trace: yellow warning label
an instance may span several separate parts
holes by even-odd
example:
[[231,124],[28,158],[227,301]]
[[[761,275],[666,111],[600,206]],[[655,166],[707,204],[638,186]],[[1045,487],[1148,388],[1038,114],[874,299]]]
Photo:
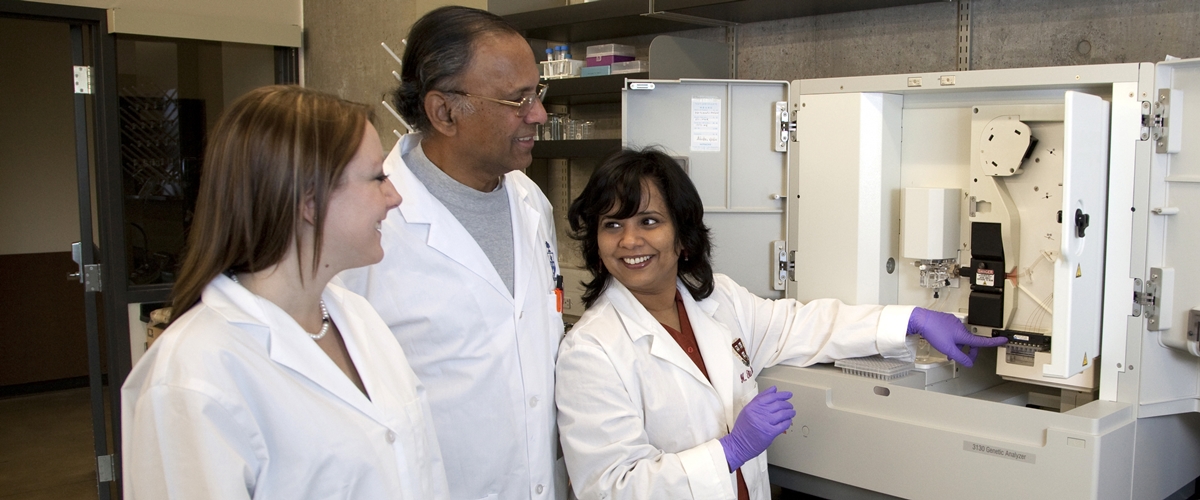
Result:
[[1082,275],[1081,270],[1081,266],[1079,265],[1077,265],[1077,269],[1075,277],[1079,279]]
[[1088,357],[1086,351],[1084,354],[1082,366],[1087,366],[1088,364]]

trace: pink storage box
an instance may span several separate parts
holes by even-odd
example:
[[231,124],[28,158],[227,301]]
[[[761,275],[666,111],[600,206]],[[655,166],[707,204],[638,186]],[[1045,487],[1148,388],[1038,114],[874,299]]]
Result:
[[608,56],[592,57],[588,57],[585,64],[589,67],[602,66],[607,66],[617,62],[625,62],[634,60],[635,58],[630,56],[612,55],[606,55]]
[[615,62],[625,62],[634,60],[636,55],[634,47],[620,44],[604,44],[586,47],[586,65],[590,67],[610,65]]

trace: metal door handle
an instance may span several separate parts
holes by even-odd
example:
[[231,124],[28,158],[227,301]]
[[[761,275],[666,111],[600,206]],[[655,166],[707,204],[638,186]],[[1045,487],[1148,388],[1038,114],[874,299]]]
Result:
[[81,249],[81,242],[73,242],[71,245],[72,257],[73,261],[78,265],[78,269],[76,272],[68,273],[67,278],[70,281],[77,281],[80,283],[84,283],[83,272],[83,267]]

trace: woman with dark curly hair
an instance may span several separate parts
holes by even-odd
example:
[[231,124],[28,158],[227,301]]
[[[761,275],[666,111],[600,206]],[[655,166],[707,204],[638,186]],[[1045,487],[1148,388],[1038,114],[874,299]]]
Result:
[[556,400],[561,443],[575,494],[582,499],[734,498],[764,500],[770,498],[765,448],[788,427],[795,412],[788,400],[792,394],[771,387],[760,393],[755,377],[763,369],[783,362],[797,366],[876,354],[893,357],[906,355],[905,334],[921,333],[938,349],[970,365],[969,358],[956,345],[992,346],[1004,340],[972,336],[954,316],[906,306],[846,305],[828,298],[803,304],[791,299],[761,299],[710,267],[710,233],[704,225],[702,200],[687,176],[669,156],[654,150],[620,152],[600,165],[567,215],[575,238],[581,241],[585,263],[593,274],[583,297],[588,309],[561,344],[557,368]]

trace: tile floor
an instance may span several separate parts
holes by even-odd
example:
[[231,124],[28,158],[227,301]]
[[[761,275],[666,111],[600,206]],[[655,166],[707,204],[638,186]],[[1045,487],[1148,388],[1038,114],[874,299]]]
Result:
[[88,388],[80,388],[10,397],[0,399],[0,500],[20,499],[27,500],[70,500],[97,499],[97,494]]

